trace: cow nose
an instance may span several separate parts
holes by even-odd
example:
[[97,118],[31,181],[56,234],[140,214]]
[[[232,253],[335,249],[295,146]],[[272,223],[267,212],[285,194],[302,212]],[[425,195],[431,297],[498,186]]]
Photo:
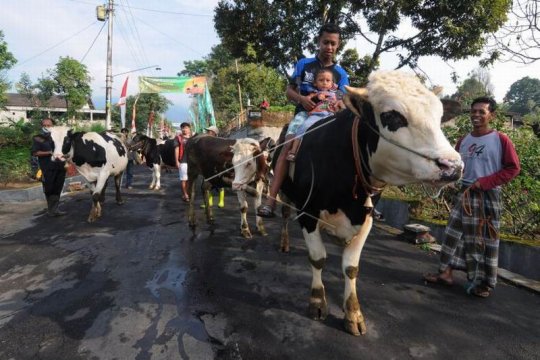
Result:
[[437,159],[437,164],[441,172],[441,179],[448,181],[455,181],[460,179],[462,175],[463,165],[462,160]]

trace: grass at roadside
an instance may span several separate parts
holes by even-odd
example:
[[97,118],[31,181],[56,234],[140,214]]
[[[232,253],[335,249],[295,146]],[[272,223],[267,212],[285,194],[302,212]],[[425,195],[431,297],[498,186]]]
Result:
[[10,146],[8,147],[3,147],[0,152],[0,183],[5,184],[9,182],[28,181],[31,177],[30,154],[29,148],[17,146]]

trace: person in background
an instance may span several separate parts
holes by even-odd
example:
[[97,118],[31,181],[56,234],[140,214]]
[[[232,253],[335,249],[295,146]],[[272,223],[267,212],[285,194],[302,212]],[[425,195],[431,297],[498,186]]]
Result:
[[[205,128],[206,134],[210,136],[217,137],[219,133],[219,129],[215,126],[212,126]],[[220,188],[218,192],[219,194],[219,198],[218,207],[223,209],[224,205],[224,198],[225,194],[224,192],[224,188]],[[212,189],[209,194],[209,197],[208,202],[210,207],[214,206],[213,205],[213,198]],[[205,207],[204,202],[202,205],[201,203],[201,208]]]
[[182,195],[182,200],[185,202],[190,202],[190,196],[187,188],[188,176],[188,168],[186,152],[184,151],[186,143],[191,136],[191,126],[188,122],[183,122],[180,127],[181,129],[181,133],[175,137],[175,156],[177,164],[176,165],[179,170],[179,178],[181,183]]
[[509,182],[520,173],[520,163],[512,142],[507,135],[491,128],[490,123],[495,117],[496,103],[492,98],[482,97],[473,100],[470,114],[473,130],[457,142],[456,147],[464,163],[464,171],[462,179],[462,186],[454,201],[454,206],[450,214],[441,250],[439,272],[435,274],[424,274],[424,280],[429,283],[453,285],[453,269],[466,270],[468,281],[466,288],[467,293],[483,298],[488,297],[496,285],[498,264],[499,238],[499,228],[502,209],[501,199],[501,186]]
[[[137,155],[135,151],[128,150],[128,161],[125,172],[125,180],[126,178],[125,187],[127,189],[132,189],[133,177],[133,169],[136,159]],[[122,134],[125,139],[128,139],[129,135],[129,132],[127,128],[122,128],[121,131]]]
[[60,197],[63,188],[66,175],[65,161],[57,160],[53,160],[52,156],[54,148],[54,144],[50,135],[50,129],[53,125],[53,119],[46,118],[41,121],[42,128],[40,134],[34,136],[30,155],[38,157],[39,166],[42,172],[42,184],[47,203],[47,214],[52,217],[64,216],[66,212],[59,210]]

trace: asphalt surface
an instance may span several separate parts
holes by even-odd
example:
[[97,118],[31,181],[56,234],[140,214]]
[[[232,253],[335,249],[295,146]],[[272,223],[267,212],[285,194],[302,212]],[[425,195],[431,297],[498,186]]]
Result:
[[362,337],[353,337],[343,330],[341,309],[344,281],[340,270],[341,247],[327,241],[328,261],[323,273],[330,313],[324,322],[313,321],[306,315],[310,291],[311,271],[300,230],[296,222],[290,225],[291,253],[279,253],[279,219],[266,220],[267,238],[256,234],[252,209],[249,218],[254,238],[246,241],[239,234],[240,221],[235,195],[228,192],[225,209],[215,209],[216,225],[211,227],[202,221],[203,212],[197,208],[199,226],[195,234],[187,227],[186,204],[181,201],[179,185],[174,174],[163,174],[161,191],[152,191],[145,189],[151,174],[143,168],[137,168],[134,189],[124,191],[126,205],[116,206],[111,188],[103,210],[103,218],[91,225],[85,222],[91,205],[87,191],[63,197],[63,207],[70,215],[60,218],[50,218],[39,213],[45,202],[37,201],[0,205],[0,359],[347,359],[479,359],[540,359],[540,300],[538,294],[500,281],[491,298],[481,299],[464,294],[464,274],[457,274],[456,285],[450,287],[427,285],[421,280],[422,273],[436,269],[437,255],[401,241],[390,233],[374,228],[362,253],[357,289],[369,332]]

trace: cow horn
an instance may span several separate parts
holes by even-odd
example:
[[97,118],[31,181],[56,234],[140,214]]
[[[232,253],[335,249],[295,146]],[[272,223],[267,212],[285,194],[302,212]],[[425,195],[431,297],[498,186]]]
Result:
[[363,98],[368,98],[368,92],[367,88],[358,88],[347,86],[345,86],[346,89],[348,93],[359,96]]
[[437,95],[437,96],[443,92],[444,88],[441,86],[436,86],[434,87],[433,87],[431,91],[436,95]]
[[362,108],[363,107],[362,103],[368,102],[368,92],[366,88],[355,88],[347,86],[346,87],[347,92],[344,97],[343,100],[348,109],[352,111],[355,115],[361,116]]

